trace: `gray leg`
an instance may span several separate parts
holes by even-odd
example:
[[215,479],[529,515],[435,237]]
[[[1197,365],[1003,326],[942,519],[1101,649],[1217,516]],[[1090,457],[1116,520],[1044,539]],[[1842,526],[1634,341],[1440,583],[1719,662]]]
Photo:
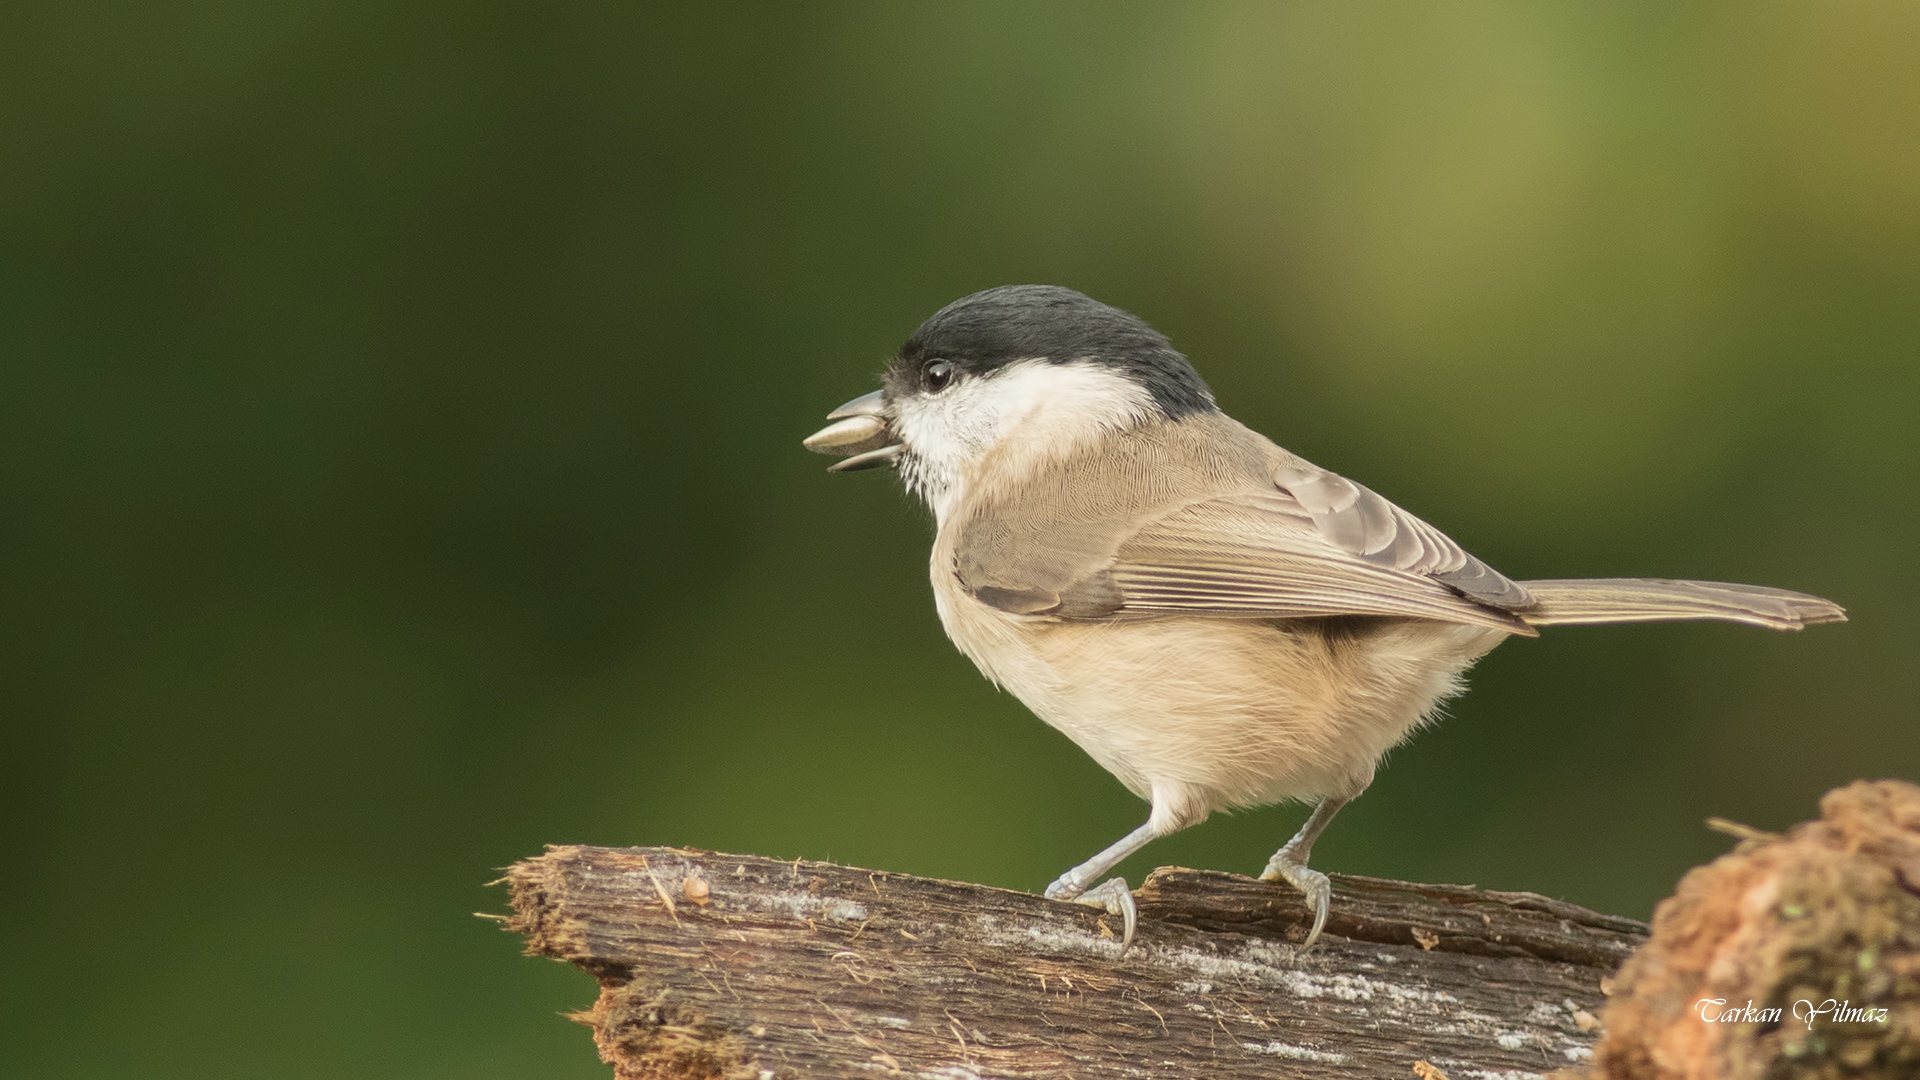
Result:
[[1103,909],[1123,920],[1122,955],[1130,945],[1138,922],[1137,905],[1124,878],[1114,876],[1089,890],[1089,884],[1153,840],[1172,831],[1156,817],[1085,862],[1062,875],[1046,889],[1045,894],[1049,899],[1068,900]]
[[1338,812],[1352,797],[1324,797],[1297,833],[1271,857],[1261,876],[1262,880],[1285,880],[1301,891],[1314,914],[1312,926],[1301,949],[1310,949],[1321,933],[1328,916],[1331,890],[1329,880],[1325,874],[1308,868],[1307,864],[1313,844]]

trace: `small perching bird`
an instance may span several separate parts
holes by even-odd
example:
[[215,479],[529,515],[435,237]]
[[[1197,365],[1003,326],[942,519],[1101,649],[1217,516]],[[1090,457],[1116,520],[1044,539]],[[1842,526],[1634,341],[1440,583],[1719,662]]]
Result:
[[1285,880],[1304,894],[1314,917],[1304,948],[1316,941],[1329,914],[1329,878],[1306,865],[1314,842],[1340,808],[1368,787],[1380,758],[1462,689],[1465,669],[1508,636],[1537,637],[1539,626],[1706,619],[1788,630],[1844,619],[1842,608],[1815,596],[1758,586],[1658,579],[1509,580],[1432,527],[1367,488],[1297,457],[1225,415],[1186,358],[1142,319],[1059,286],[995,287],[954,302],[925,321],[891,359],[881,389],[843,405],[805,445],[844,457],[832,472],[892,465],[937,518],[930,570],[938,614],[950,638],[978,667],[1152,805],[1148,822],[1050,884],[1046,896],[1100,906],[1124,919],[1123,951],[1138,920],[1125,880],[1095,881],[1150,841],[1201,821],[1213,811],[1302,799],[1316,804],[1304,826],[1269,859],[1262,878]]

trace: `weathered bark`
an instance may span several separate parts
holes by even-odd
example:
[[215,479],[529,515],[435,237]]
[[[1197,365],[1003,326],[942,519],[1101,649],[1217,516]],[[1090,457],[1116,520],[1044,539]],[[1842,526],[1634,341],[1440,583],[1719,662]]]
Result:
[[1121,957],[1114,920],[1094,910],[1012,891],[842,867],[668,848],[557,847],[511,868],[512,928],[526,936],[528,951],[573,963],[598,977],[602,993],[585,1020],[618,1077],[792,1077],[902,1075],[933,1077],[1431,1077],[1519,1079],[1590,1060],[1603,979],[1644,939],[1645,925],[1534,895],[1336,875],[1332,920],[1319,946],[1300,955],[1304,908],[1288,887],[1217,873],[1163,868],[1138,890],[1143,919],[1134,947]]

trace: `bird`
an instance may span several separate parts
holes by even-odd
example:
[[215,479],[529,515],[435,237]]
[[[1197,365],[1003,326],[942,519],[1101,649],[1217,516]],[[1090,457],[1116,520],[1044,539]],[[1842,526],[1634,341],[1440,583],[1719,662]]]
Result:
[[1846,619],[1842,607],[1814,595],[1752,585],[1652,578],[1511,580],[1440,531],[1367,487],[1303,459],[1229,417],[1186,357],[1142,318],[1060,285],[1009,285],[972,293],[930,315],[890,357],[876,390],[842,404],[804,446],[841,457],[829,472],[891,467],[935,519],[929,571],[936,611],[948,638],[985,676],[1065,735],[1151,807],[1145,823],[1049,884],[1046,897],[1095,906],[1121,919],[1123,956],[1138,927],[1138,906],[1124,878],[1104,875],[1147,844],[1223,811],[1291,801],[1313,805],[1304,825],[1272,855],[1260,876],[1298,889],[1312,918],[1302,952],[1319,940],[1331,906],[1330,878],[1308,865],[1313,846],[1340,809],[1368,788],[1384,755],[1434,718],[1473,663],[1503,641],[1551,626],[1712,619],[1786,631]]

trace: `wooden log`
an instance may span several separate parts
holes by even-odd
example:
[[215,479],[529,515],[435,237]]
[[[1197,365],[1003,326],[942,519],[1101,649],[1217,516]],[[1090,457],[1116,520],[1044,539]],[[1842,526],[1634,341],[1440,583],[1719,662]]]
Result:
[[510,868],[511,929],[525,935],[528,952],[575,964],[599,979],[601,995],[582,1015],[616,1077],[760,1079],[839,1076],[998,1077],[1373,1077],[1523,1080],[1591,1060],[1604,979],[1645,938],[1646,925],[1535,895],[1337,875],[1329,931],[1312,951],[1300,953],[1306,910],[1291,888],[1226,874],[1169,868],[1153,873],[1137,892],[1143,918],[1133,948],[1121,956],[1115,920],[1096,910],[1012,891],[833,865],[678,849],[564,846]]

